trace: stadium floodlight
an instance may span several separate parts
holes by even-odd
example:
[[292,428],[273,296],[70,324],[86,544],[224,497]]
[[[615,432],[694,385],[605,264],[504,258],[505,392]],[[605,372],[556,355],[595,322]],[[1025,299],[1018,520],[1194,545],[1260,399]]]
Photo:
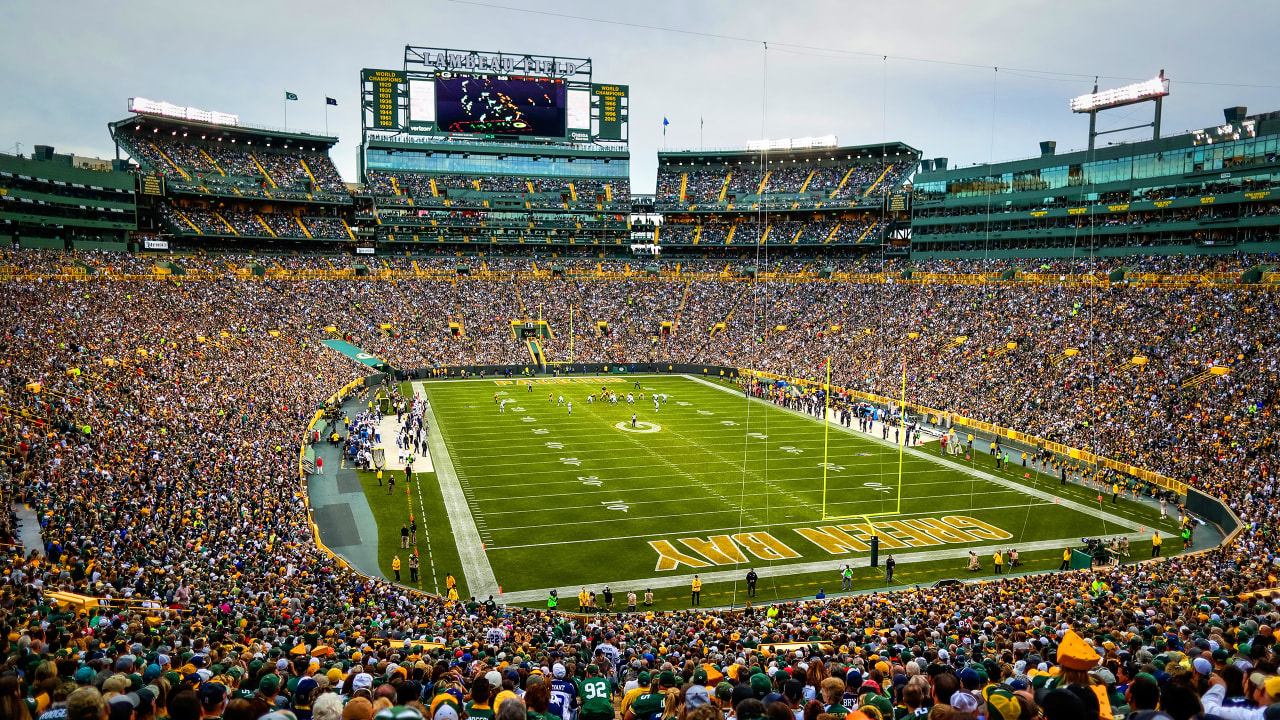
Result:
[[219,125],[238,125],[238,116],[230,114],[203,110],[197,108],[180,106],[165,102],[159,102],[139,97],[129,98],[129,112],[156,115]]
[[1169,95],[1170,81],[1162,75],[1150,80],[1110,90],[1083,95],[1072,99],[1070,105],[1072,111],[1078,113],[1087,113],[1129,105]]
[[[1089,141],[1088,148],[1090,152],[1094,151],[1097,136],[1147,127],[1153,128],[1153,139],[1159,139],[1163,97],[1169,96],[1170,84],[1162,69],[1158,76],[1150,80],[1110,90],[1099,92],[1096,81],[1092,93],[1074,98],[1070,101],[1071,112],[1090,115]],[[1097,114],[1102,111],[1150,101],[1154,106],[1153,122],[1101,131],[1097,131]]]

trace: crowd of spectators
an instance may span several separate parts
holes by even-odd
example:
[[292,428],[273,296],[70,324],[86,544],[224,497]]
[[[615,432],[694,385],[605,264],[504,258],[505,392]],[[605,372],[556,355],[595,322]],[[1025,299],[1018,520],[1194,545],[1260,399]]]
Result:
[[308,231],[312,238],[335,239],[351,239],[340,219],[325,217],[309,217],[301,219],[307,229],[305,233],[297,215],[281,213],[257,213],[241,208],[224,207],[216,208],[203,208],[192,205],[177,205],[165,204],[160,206],[161,217],[175,235],[193,234],[192,224],[199,230],[199,234],[220,237],[231,236],[260,238],[271,237],[305,239]]
[[166,173],[169,188],[197,192],[207,191],[216,194],[299,199],[320,197],[343,198],[349,193],[327,152],[296,150],[227,142],[195,141],[188,138],[161,135],[147,136],[121,133],[118,138],[122,146],[145,168]]
[[[625,179],[604,180],[587,178],[499,175],[476,176],[457,174],[440,174],[403,172],[391,173],[369,169],[366,176],[369,189],[375,196],[407,196],[415,199],[415,204],[438,195],[450,195],[455,200],[466,197],[449,191],[471,191],[506,195],[523,203],[528,202],[547,207],[561,207],[575,195],[583,205],[593,207],[607,195],[612,197],[611,203],[625,204],[630,201],[629,181]],[[436,194],[432,193],[432,180],[435,181]]]
[[[41,519],[45,558],[3,545],[0,705],[6,717],[80,720],[220,717],[252,720],[282,708],[298,717],[367,719],[388,706],[410,705],[385,717],[546,719],[554,694],[600,675],[622,692],[640,685],[632,713],[693,720],[911,716],[918,709],[948,719],[1176,717],[1263,718],[1280,696],[1274,633],[1280,618],[1277,593],[1241,594],[1276,587],[1273,561],[1280,522],[1273,472],[1280,297],[1266,289],[934,283],[683,281],[666,277],[607,280],[579,274],[599,261],[583,259],[564,278],[465,278],[411,282],[243,279],[224,273],[188,283],[10,281],[3,296],[0,444],[9,450],[0,479],[0,499],[23,499]],[[314,544],[297,479],[299,432],[319,405],[363,369],[319,344],[331,323],[368,351],[403,367],[525,360],[509,321],[534,315],[536,307],[555,328],[554,352],[566,352],[569,313],[575,313],[574,350],[583,360],[644,356],[738,365],[809,377],[816,357],[833,357],[835,385],[895,395],[904,361],[912,371],[909,401],[1027,431],[1170,475],[1223,499],[1245,523],[1239,538],[1221,550],[1117,568],[1002,579],[992,583],[781,603],[743,613],[688,612],[574,616],[413,594],[401,585],[360,576],[334,563]],[[83,615],[52,607],[48,592],[56,589],[152,603],[150,611],[96,608]],[[1000,262],[864,263],[845,268],[996,271]],[[69,264],[66,254],[5,251],[0,264],[37,271]],[[1196,260],[1123,261],[1149,269],[1196,270]],[[289,268],[329,266],[321,256],[280,256],[271,262]],[[132,267],[136,259],[100,254],[80,256],[97,267]],[[254,257],[190,259],[192,267],[242,266]],[[1186,389],[1181,382],[1219,364],[1231,373]],[[490,269],[523,270],[523,258],[486,258]],[[1112,266],[1082,261],[1047,261],[1053,271]],[[1248,268],[1261,259],[1234,257],[1217,267]],[[461,339],[447,331],[456,318],[467,328]],[[1150,359],[1140,370],[1125,361],[1137,353]],[[675,322],[675,334],[660,338],[661,322]],[[768,647],[786,641],[800,646],[774,654]],[[786,271],[814,270],[784,259]],[[1082,352],[1063,363],[1067,346]]]
[[[741,165],[701,168],[665,165],[659,167],[656,190],[658,202],[662,204],[694,205],[718,202],[723,189],[726,202],[759,201],[765,193],[772,202],[799,202],[806,207],[833,200],[852,201],[870,194],[880,196],[897,190],[905,179],[912,163],[906,162],[883,164],[857,161],[849,163],[800,164],[780,163],[766,177],[755,165]],[[680,198],[681,182],[685,182],[685,196]]]

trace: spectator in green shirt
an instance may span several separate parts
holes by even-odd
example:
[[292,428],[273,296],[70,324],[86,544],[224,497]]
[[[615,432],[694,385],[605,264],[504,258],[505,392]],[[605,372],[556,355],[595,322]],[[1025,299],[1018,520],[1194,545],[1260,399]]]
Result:
[[471,688],[471,700],[466,703],[464,707],[468,717],[484,720],[492,720],[494,714],[491,704],[491,688],[488,679],[483,676],[478,676],[473,682]]

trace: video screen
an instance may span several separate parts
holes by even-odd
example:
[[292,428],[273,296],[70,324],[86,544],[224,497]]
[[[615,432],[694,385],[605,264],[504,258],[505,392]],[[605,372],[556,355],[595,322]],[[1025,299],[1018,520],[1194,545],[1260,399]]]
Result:
[[436,80],[436,127],[445,132],[511,134],[545,137],[564,137],[566,132],[566,88],[562,80],[500,79],[490,76],[454,76]]

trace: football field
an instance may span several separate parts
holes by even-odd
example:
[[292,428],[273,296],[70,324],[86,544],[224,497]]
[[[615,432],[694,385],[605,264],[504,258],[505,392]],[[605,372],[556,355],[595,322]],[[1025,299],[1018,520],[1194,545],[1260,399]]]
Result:
[[[703,605],[742,604],[746,585],[739,581],[751,567],[761,576],[759,601],[839,592],[838,570],[846,563],[858,569],[855,587],[884,585],[883,570],[868,567],[871,535],[878,536],[881,560],[892,553],[898,563],[894,585],[964,576],[970,550],[977,551],[988,574],[995,549],[1017,548],[1031,570],[1056,568],[1065,547],[1079,547],[1080,537],[1128,535],[1137,550],[1145,550],[1157,513],[1132,501],[1096,503],[1096,493],[1016,472],[997,472],[988,457],[941,458],[936,440],[907,450],[876,433],[872,435],[744,396],[734,384],[695,376],[624,376],[413,382],[430,400],[433,435],[438,432],[448,457],[433,456],[466,588],[479,597],[500,588],[504,602],[544,606],[549,589],[558,589],[562,609],[574,609],[581,586],[600,592],[607,583],[617,596],[653,589],[660,608],[688,606],[688,586],[695,573],[705,582]],[[606,387],[620,398],[615,405],[598,397]],[[434,527],[433,538],[446,538],[445,528]]]

